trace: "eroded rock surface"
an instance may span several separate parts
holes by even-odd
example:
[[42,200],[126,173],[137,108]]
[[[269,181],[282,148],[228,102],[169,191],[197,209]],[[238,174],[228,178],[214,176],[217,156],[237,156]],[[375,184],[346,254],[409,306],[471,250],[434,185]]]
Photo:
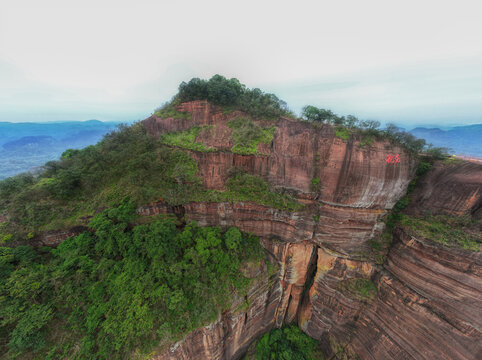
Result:
[[390,251],[385,271],[378,279],[379,295],[374,302],[363,311],[358,321],[356,334],[350,346],[363,359],[480,359],[482,339],[481,328],[482,323],[481,302],[482,291],[481,270],[482,261],[481,253],[446,248],[411,237],[399,229],[396,234],[397,241]]
[[[215,148],[214,152],[189,152],[198,165],[199,173],[207,189],[225,190],[229,170],[236,167],[262,177],[274,188],[281,188],[294,194],[305,207],[300,211],[288,212],[248,202],[202,202],[173,206],[161,201],[138,208],[138,214],[145,216],[174,213],[183,221],[196,221],[203,226],[235,227],[258,236],[268,255],[270,266],[262,262],[254,273],[246,272],[253,280],[247,299],[233,297],[233,306],[211,324],[193,331],[182,340],[165,348],[155,359],[239,359],[253,341],[272,328],[295,321],[309,335],[319,340],[327,354],[333,355],[333,344],[340,344],[347,352],[358,354],[361,359],[476,359],[481,357],[481,253],[447,248],[424,239],[415,239],[398,229],[386,263],[382,266],[369,263],[370,240],[383,230],[383,218],[391,208],[405,193],[415,171],[415,160],[403,150],[385,141],[376,141],[369,146],[360,146],[360,139],[341,140],[335,136],[333,128],[327,125],[318,127],[285,118],[272,122],[259,122],[264,126],[277,126],[271,144],[259,144],[257,155],[239,155],[231,152],[233,143],[227,122],[243,114],[236,112],[227,114],[202,100],[180,105],[179,109],[191,113],[191,119],[161,119],[153,116],[143,122],[150,134],[157,137],[166,132],[187,130],[193,126],[211,125],[210,131],[202,132],[197,140]],[[482,166],[475,164],[456,164],[450,167],[440,164],[423,178],[412,195],[413,202],[409,210],[412,214],[422,214],[426,211],[480,217]],[[355,278],[372,279],[378,288],[378,295],[371,301],[360,300],[341,290],[340,283]],[[53,233],[46,239],[48,245],[55,245],[72,233]],[[400,154],[401,163],[391,163],[386,161],[387,154]]]
[[[323,127],[314,130],[309,125],[280,118],[272,144],[258,148],[262,155],[243,156],[229,153],[232,143],[216,138],[230,133],[225,123],[239,114],[225,115],[204,102],[196,102],[183,108],[193,112],[194,124],[213,124],[216,118],[216,131],[201,139],[204,143],[224,151],[209,153],[193,153],[206,187],[224,190],[229,169],[236,167],[264,177],[273,187],[284,187],[296,192],[300,201],[307,205],[304,211],[290,213],[250,203],[194,203],[185,205],[180,211],[186,220],[194,220],[203,225],[235,226],[259,236],[264,247],[278,266],[269,296],[259,296],[265,304],[264,311],[256,312],[257,327],[266,330],[295,320],[305,332],[319,340],[327,353],[336,356],[332,345],[340,344],[345,354],[356,354],[362,359],[475,359],[481,357],[481,253],[444,247],[425,239],[414,239],[398,228],[386,262],[382,267],[369,263],[364,256],[369,249],[368,241],[383,228],[381,221],[386,212],[404,193],[413,175],[413,162],[401,150],[386,143],[376,143],[366,150],[355,141],[346,143],[335,137],[331,128]],[[481,165],[457,164],[450,168],[441,164],[425,176],[412,195],[411,214],[422,214],[428,210],[435,214],[471,215],[477,217],[480,207]],[[261,334],[227,326],[224,320],[223,337],[207,336],[206,328],[201,331],[212,348],[218,351],[200,359],[237,359],[251,341]],[[373,279],[379,292],[372,301],[360,300],[341,290],[340,283],[353,278]],[[150,118],[151,134],[174,130],[169,120]],[[148,215],[171,211],[166,204],[158,203],[139,209],[140,214]],[[385,162],[386,153],[402,153],[402,162],[398,168]],[[311,185],[313,178],[319,178],[322,186],[315,190]],[[186,340],[178,347],[190,348],[192,343]],[[244,343],[230,341],[244,335]],[[246,313],[248,323],[252,314],[249,309]]]
[[447,165],[442,162],[438,162],[434,165],[434,169],[421,179],[419,184],[412,194],[413,201],[412,206],[408,209],[409,213],[416,215],[423,215],[423,211],[428,211],[433,214],[447,214],[455,216],[460,216],[466,214],[472,215],[479,220],[482,219],[482,204],[481,200],[482,184],[482,164],[465,161],[456,161]]
[[[231,152],[233,144],[230,135],[232,130],[227,126],[227,122],[243,114],[236,112],[224,115],[221,109],[204,101],[194,101],[180,105],[179,110],[191,113],[192,119],[186,120],[165,119],[152,116],[143,122],[149,134],[158,137],[164,132],[186,130],[194,126],[212,125],[216,129],[198,137],[197,141],[203,142],[206,146],[213,147],[219,151],[191,154],[197,162],[206,187],[214,189],[224,189],[229,169],[236,167],[263,177],[274,187],[281,187],[307,193],[317,192],[318,199],[326,203],[362,208],[373,208],[390,209],[404,192],[415,170],[415,160],[400,147],[394,146],[387,141],[375,141],[371,145],[361,146],[359,140],[353,139],[346,141],[336,137],[332,126],[328,125],[316,127],[310,124],[286,118],[281,118],[273,122],[259,121],[260,125],[269,126],[275,125],[276,129],[272,143],[259,145],[258,152],[265,155],[238,155]],[[390,163],[386,161],[388,154],[400,154],[401,163]],[[311,183],[315,178],[320,179],[319,188],[315,192]]]

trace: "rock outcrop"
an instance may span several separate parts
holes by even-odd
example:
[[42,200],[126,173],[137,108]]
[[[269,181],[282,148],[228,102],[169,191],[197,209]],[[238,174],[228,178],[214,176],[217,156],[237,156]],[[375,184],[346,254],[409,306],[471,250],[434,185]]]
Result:
[[456,216],[460,216],[465,214],[472,215],[480,221],[482,218],[482,198],[481,194],[482,174],[482,165],[478,163],[456,160],[451,163],[447,164],[438,161],[434,166],[433,170],[423,177],[411,196],[413,200],[412,206],[407,210],[410,214],[419,215],[423,214],[423,211],[428,211],[433,214],[446,214]]
[[378,277],[378,296],[372,304],[365,308],[358,320],[356,335],[350,345],[354,351],[363,359],[479,359],[482,354],[482,336],[481,332],[482,318],[481,308],[482,284],[482,253],[447,248],[409,236],[399,228],[395,233],[396,242],[390,251],[384,271]]
[[[212,323],[192,332],[180,341],[163,347],[154,359],[209,359],[224,360],[241,358],[253,341],[272,328],[295,322],[309,335],[319,340],[326,354],[341,359],[336,351],[357,355],[362,359],[476,359],[481,357],[482,321],[479,302],[482,298],[481,253],[450,248],[410,236],[401,228],[396,228],[393,244],[383,265],[377,265],[370,260],[371,240],[384,230],[383,219],[398,200],[402,197],[415,174],[416,160],[402,148],[380,140],[364,146],[360,138],[353,136],[346,141],[336,136],[333,127],[326,125],[316,126],[284,117],[272,122],[256,121],[262,126],[276,126],[272,143],[259,145],[257,155],[240,155],[232,152],[233,142],[229,121],[244,114],[237,112],[227,114],[203,100],[179,105],[178,110],[190,113],[190,118],[179,119],[150,117],[142,122],[149,134],[158,137],[167,132],[187,130],[194,126],[210,126],[210,130],[201,132],[196,140],[215,150],[208,152],[187,151],[196,162],[205,188],[224,191],[232,167],[264,178],[272,189],[292,194],[305,206],[302,210],[289,212],[249,202],[194,202],[172,207],[161,200],[138,208],[139,215],[176,214],[182,222],[194,221],[203,226],[237,227],[260,238],[269,262],[252,265],[245,274],[253,280],[246,299],[233,296],[233,306]],[[439,163],[419,183],[412,194],[412,203],[406,212],[417,216],[428,211],[435,214],[467,215],[481,219],[482,165],[465,163],[446,165]],[[373,300],[360,299],[342,290],[341,284],[353,278],[374,281],[379,292]],[[39,245],[54,246],[80,229],[44,234],[38,238]],[[399,162],[386,161],[394,154],[398,154]]]
[[[286,118],[281,118],[274,122],[258,121],[262,125],[268,126],[275,125],[276,129],[272,144],[259,144],[258,151],[261,155],[239,155],[231,152],[233,142],[230,136],[232,131],[227,122],[242,115],[238,112],[224,114],[220,108],[212,105],[205,101],[196,101],[183,104],[177,109],[190,113],[192,118],[177,120],[170,118],[165,119],[152,116],[143,122],[149,134],[159,136],[164,132],[186,130],[194,126],[212,125],[215,129],[196,139],[217,152],[195,152],[191,154],[197,162],[206,188],[223,189],[227,179],[229,169],[236,167],[265,178],[270,185],[313,195],[322,203],[359,208],[390,209],[406,189],[415,169],[415,161],[404,149],[393,145],[386,141],[375,141],[370,145],[362,146],[360,140],[355,138],[345,141],[335,136],[334,128],[329,125],[316,127],[311,124]],[[400,162],[396,163],[387,162],[387,155],[399,154]],[[319,179],[320,188],[314,191],[312,182],[315,178]]]
[[[401,149],[384,142],[376,142],[365,148],[355,138],[345,142],[335,136],[332,128],[326,125],[314,129],[311,125],[282,118],[275,122],[277,128],[272,143],[258,146],[259,155],[240,155],[232,153],[231,129],[225,124],[241,113],[227,115],[204,101],[182,104],[179,110],[191,112],[192,119],[177,121],[152,117],[144,121],[149,133],[158,137],[162,132],[186,130],[193,126],[215,125],[215,129],[197,139],[217,151],[204,153],[191,152],[207,188],[224,190],[230,168],[236,167],[263,177],[272,187],[292,191],[305,206],[304,211],[286,212],[249,202],[221,203],[192,203],[173,208],[162,202],[151,204],[139,209],[139,213],[146,216],[161,213],[175,213],[186,221],[195,220],[201,225],[234,226],[257,235],[278,270],[271,276],[263,274],[250,290],[249,306],[240,312],[235,306],[211,325],[197,330],[159,355],[156,359],[239,359],[253,341],[271,328],[296,321],[306,333],[320,341],[326,353],[333,356],[336,344],[345,354],[357,354],[362,359],[475,359],[480,356],[481,324],[480,301],[482,297],[480,253],[447,248],[424,239],[413,239],[401,229],[396,230],[394,243],[383,266],[371,264],[366,255],[370,250],[369,241],[383,229],[382,217],[406,191],[408,184],[414,175],[415,161]],[[421,182],[412,195],[413,201],[410,211],[420,215],[426,210],[455,214],[478,214],[480,207],[481,166],[457,165],[454,170],[438,164]],[[361,300],[341,290],[340,283],[355,278],[371,279],[377,285],[378,295],[371,301]],[[401,163],[395,164],[386,161],[387,154],[400,154]],[[313,187],[313,178],[319,178],[321,186]]]

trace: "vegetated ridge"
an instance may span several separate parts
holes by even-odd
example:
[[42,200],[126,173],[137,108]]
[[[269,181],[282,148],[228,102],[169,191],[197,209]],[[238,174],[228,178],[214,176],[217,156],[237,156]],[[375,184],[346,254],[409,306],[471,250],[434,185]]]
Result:
[[[1,295],[1,351],[7,356],[23,358],[80,358],[237,359],[242,357],[295,356],[300,358],[425,359],[475,359],[478,352],[480,281],[480,165],[445,159],[440,149],[432,149],[420,157],[425,142],[392,126],[380,131],[377,123],[336,116],[330,111],[307,106],[298,120],[276,96],[245,88],[239,81],[216,76],[208,81],[196,79],[183,83],[174,99],[142,122],[107,135],[100,143],[82,150],[67,150],[59,161],[48,163],[38,176],[22,175],[0,182]],[[443,216],[456,217],[448,227]],[[443,179],[448,179],[445,188],[436,184]],[[289,326],[296,323],[303,332]]]

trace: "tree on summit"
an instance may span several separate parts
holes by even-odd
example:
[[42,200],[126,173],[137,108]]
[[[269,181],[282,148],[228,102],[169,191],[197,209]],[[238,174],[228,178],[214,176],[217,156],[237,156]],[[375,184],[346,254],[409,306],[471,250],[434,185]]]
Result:
[[235,78],[228,79],[221,75],[217,74],[207,80],[203,80],[195,77],[188,82],[183,82],[180,84],[178,94],[174,97],[174,101],[181,102],[185,102],[197,100],[206,100],[215,105],[227,108],[237,109],[255,117],[261,117],[276,118],[283,115],[290,116],[294,115],[288,110],[285,102],[279,99],[273,94],[262,92],[259,88],[249,89]]

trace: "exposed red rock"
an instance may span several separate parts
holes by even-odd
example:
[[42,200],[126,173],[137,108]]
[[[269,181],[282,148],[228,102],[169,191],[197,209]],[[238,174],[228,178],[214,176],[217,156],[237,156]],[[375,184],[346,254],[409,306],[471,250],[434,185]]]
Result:
[[482,291],[481,270],[482,261],[481,253],[445,248],[410,237],[402,231],[397,230],[397,242],[390,252],[386,268],[388,272],[380,276],[378,283],[379,295],[372,305],[363,311],[357,323],[358,329],[350,347],[364,359],[480,359],[482,339],[481,329],[482,315],[480,308]]
[[374,270],[372,266],[368,263],[345,259],[339,257],[328,253],[319,247],[316,272],[312,285],[299,313],[298,324],[306,333],[315,338],[329,343],[328,335],[336,338],[338,342],[347,342],[353,334],[353,331],[356,319],[359,315],[364,303],[342,292],[339,288],[341,281],[351,278],[370,278]]
[[421,215],[425,211],[429,211],[433,214],[446,214],[458,216],[466,214],[474,214],[478,219],[482,219],[482,190],[481,186],[482,182],[482,165],[474,162],[456,161],[448,165],[441,162],[435,163],[432,171],[422,178],[411,196],[413,200],[412,205],[407,211],[412,214]]
[[[332,342],[342,344],[346,352],[355,353],[364,359],[475,359],[480,357],[481,324],[480,301],[482,297],[480,253],[447,248],[422,239],[412,239],[399,228],[396,234],[396,242],[390,251],[385,267],[382,271],[362,259],[370,238],[382,228],[380,219],[403,194],[413,174],[413,160],[408,160],[397,169],[384,161],[385,153],[404,153],[384,143],[376,143],[369,149],[360,148],[356,141],[346,143],[334,137],[331,128],[312,129],[309,125],[281,119],[276,123],[278,127],[272,144],[262,148],[269,156],[241,156],[226,151],[232,144],[215,140],[217,134],[227,134],[221,128],[230,118],[219,114],[219,110],[199,101],[183,107],[196,113],[192,121],[211,125],[210,118],[222,119],[217,125],[215,135],[204,137],[202,141],[226,152],[193,153],[207,187],[224,189],[228,170],[234,166],[264,177],[270,184],[294,190],[308,207],[305,211],[290,213],[250,203],[190,203],[181,208],[186,220],[196,220],[202,225],[236,226],[261,237],[262,244],[279,265],[271,296],[260,296],[270,301],[263,311],[255,312],[256,326],[265,330],[295,320],[305,332],[321,341],[328,354],[331,350]],[[448,173],[446,167],[439,169],[438,165],[422,181],[413,194],[414,202],[410,210],[420,214],[429,209],[437,213],[446,211],[458,215],[469,213],[475,214],[480,206],[481,166],[458,165]],[[218,327],[225,330],[229,321],[221,320],[209,328],[199,329],[177,345],[180,350],[213,348],[208,355],[191,357],[211,359],[236,359],[260,333],[248,333],[230,326],[223,336],[216,337]],[[340,282],[359,277],[373,279],[377,284],[379,295],[369,303],[356,299],[340,290]],[[145,215],[171,211],[167,205],[159,203],[138,210]],[[151,124],[168,131],[172,131],[165,119],[150,119]],[[322,190],[312,191],[311,180],[315,177],[321,178]],[[245,336],[245,342],[239,342],[235,351],[230,340]],[[248,324],[252,316],[251,309],[246,314]],[[165,353],[160,359],[170,358]]]
[[[253,341],[271,328],[295,321],[307,333],[321,342],[328,354],[334,342],[365,359],[475,359],[481,356],[482,325],[480,302],[482,298],[481,261],[480,253],[447,248],[424,239],[414,239],[398,228],[395,242],[383,267],[369,263],[366,256],[370,249],[369,241],[383,229],[382,217],[404,194],[414,174],[416,161],[403,150],[385,141],[377,141],[363,148],[358,140],[352,138],[346,142],[336,137],[331,126],[314,127],[310,124],[283,118],[264,124],[277,126],[272,143],[259,145],[258,149],[263,155],[238,155],[230,152],[233,145],[227,121],[243,114],[236,112],[227,114],[203,100],[180,105],[179,110],[191,113],[191,119],[161,119],[153,116],[143,122],[149,133],[158,137],[164,132],[186,130],[193,126],[214,125],[211,130],[200,134],[197,140],[217,150],[213,152],[189,152],[197,164],[206,188],[224,190],[230,168],[236,167],[263,177],[273,188],[283,188],[294,193],[305,206],[302,211],[289,212],[262,206],[252,202],[192,203],[173,207],[161,201],[138,208],[138,213],[144,216],[174,212],[185,221],[196,221],[203,226],[237,227],[259,237],[277,271],[270,275],[265,264],[244,269],[245,275],[255,278],[248,295],[249,306],[244,307],[245,299],[233,297],[233,306],[210,325],[195,330],[182,340],[164,349],[155,359],[239,359]],[[447,166],[439,164],[422,179],[412,195],[413,202],[408,211],[413,214],[422,214],[427,211],[457,215],[470,214],[480,218],[482,165],[464,163]],[[354,278],[372,279],[377,284],[378,296],[370,302],[364,302],[340,290],[341,282]],[[45,234],[41,244],[54,245],[72,234],[68,232]],[[387,154],[399,154],[402,162],[394,164],[386,161]],[[320,186],[312,186],[315,178],[320,179]]]
[[[154,136],[159,136],[164,132],[184,130],[194,126],[215,125],[215,130],[197,139],[206,145],[215,147],[219,152],[191,154],[197,162],[206,187],[216,189],[223,189],[226,181],[229,169],[237,167],[265,178],[272,186],[287,188],[306,193],[312,193],[312,180],[316,178],[320,179],[320,190],[315,191],[319,200],[329,204],[346,205],[359,208],[374,208],[389,209],[405,191],[415,169],[415,160],[401,148],[394,146],[387,141],[377,141],[366,147],[361,146],[359,141],[351,139],[347,142],[336,137],[332,126],[328,125],[316,127],[308,123],[282,118],[274,122],[259,122],[265,125],[276,125],[276,131],[272,143],[268,145],[260,144],[258,150],[265,155],[239,155],[229,152],[232,146],[230,138],[231,130],[227,125],[228,121],[242,115],[237,111],[226,116],[219,108],[204,101],[196,101],[183,104],[177,109],[189,112],[192,116],[192,120],[176,120],[172,118],[163,119],[152,116],[143,122],[148,132]],[[401,163],[390,163],[386,161],[387,154],[400,154]]]

